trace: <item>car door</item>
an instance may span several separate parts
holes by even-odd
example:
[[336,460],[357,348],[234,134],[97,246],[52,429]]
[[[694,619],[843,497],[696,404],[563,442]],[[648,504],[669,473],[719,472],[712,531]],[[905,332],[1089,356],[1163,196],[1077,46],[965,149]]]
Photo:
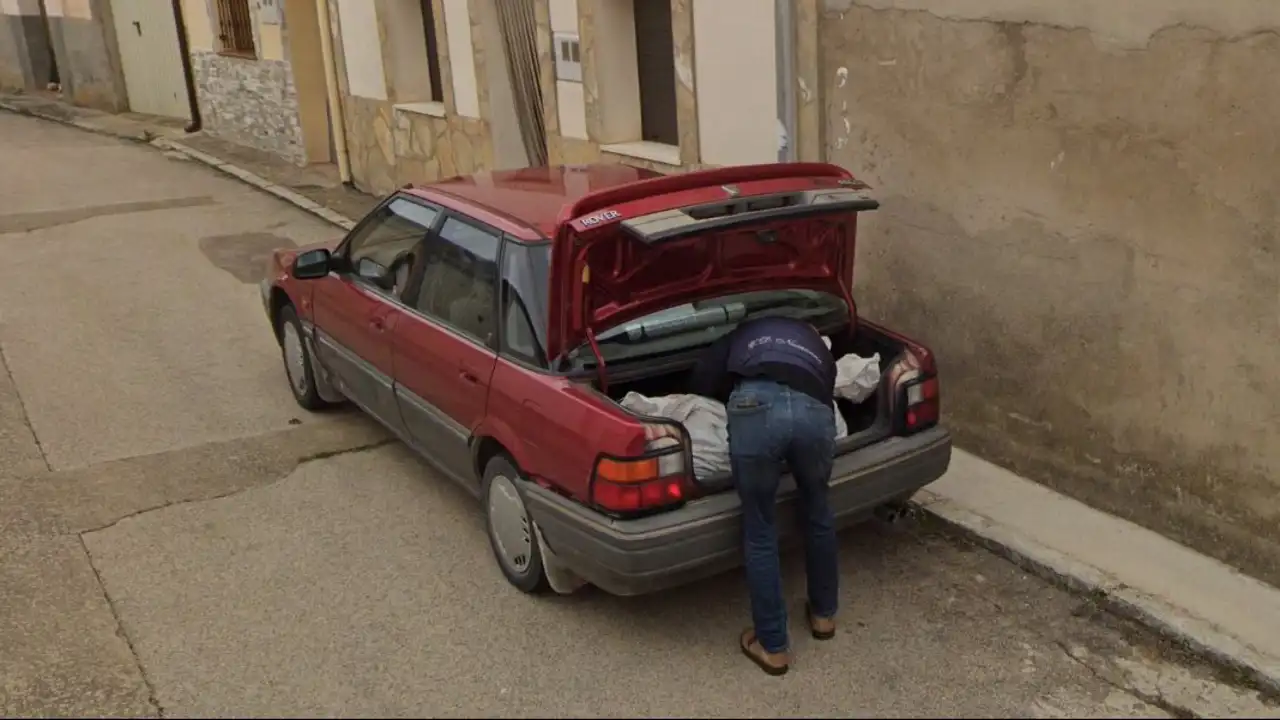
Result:
[[462,215],[446,214],[438,231],[427,238],[408,304],[411,309],[391,332],[396,396],[409,438],[437,465],[460,482],[469,483],[474,480],[468,439],[485,416],[489,386],[496,361],[498,260],[502,233]]
[[[439,215],[439,209],[407,196],[396,195],[386,201],[357,226],[335,252],[337,271],[318,283],[313,294],[316,351],[319,362],[329,371],[338,389],[366,411],[398,433],[405,430],[393,390],[393,364],[389,336],[404,314],[401,296],[407,286],[415,255]],[[384,274],[392,280],[382,285],[373,278]]]

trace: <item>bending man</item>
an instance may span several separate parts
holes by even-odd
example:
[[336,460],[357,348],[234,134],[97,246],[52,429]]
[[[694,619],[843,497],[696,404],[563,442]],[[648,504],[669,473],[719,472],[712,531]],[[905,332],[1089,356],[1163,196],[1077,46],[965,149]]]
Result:
[[835,443],[833,393],[836,374],[834,357],[815,328],[805,321],[772,317],[749,320],[705,350],[693,372],[690,391],[726,403],[732,473],[742,507],[746,576],[749,587],[753,625],[740,636],[741,651],[771,676],[787,673],[790,661],[786,609],[783,596],[776,519],[776,497],[785,460],[795,479],[803,517],[808,595],[806,614],[812,636],[821,640],[834,638],[838,595],[837,543],[828,493]]

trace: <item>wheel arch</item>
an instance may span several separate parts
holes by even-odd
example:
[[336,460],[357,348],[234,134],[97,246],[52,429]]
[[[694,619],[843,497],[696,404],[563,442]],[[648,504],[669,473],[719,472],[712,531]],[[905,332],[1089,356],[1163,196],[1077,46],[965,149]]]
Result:
[[296,307],[287,292],[278,285],[273,285],[270,291],[269,300],[269,307],[270,319],[274,333],[278,343],[282,341],[282,329],[280,319],[281,313],[285,307]]
[[473,434],[471,449],[473,468],[477,479],[482,479],[487,465],[490,460],[499,455],[506,455],[521,473],[529,471],[527,452],[524,444],[516,433],[506,423],[487,417]]

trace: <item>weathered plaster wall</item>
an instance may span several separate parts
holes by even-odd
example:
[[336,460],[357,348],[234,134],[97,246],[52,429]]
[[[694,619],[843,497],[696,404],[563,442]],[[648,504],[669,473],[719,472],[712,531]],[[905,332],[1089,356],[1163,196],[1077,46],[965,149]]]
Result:
[[50,31],[56,57],[63,96],[75,104],[115,112],[127,109],[127,93],[119,64],[115,33],[109,0],[82,0],[78,2],[48,3]]
[[7,0],[0,3],[0,88],[42,90],[54,79],[54,63],[50,61],[50,54],[56,60],[57,76],[64,97],[75,104],[114,112],[126,109],[127,101],[122,77],[120,73],[108,0],[82,0],[70,3],[48,3],[47,28],[37,0]]
[[[10,91],[24,89],[34,82],[27,49],[26,32],[22,16],[0,12],[0,90]],[[16,6],[11,8],[16,12]],[[7,9],[0,6],[0,10]]]
[[819,33],[827,156],[878,186],[885,207],[862,225],[857,279],[861,310],[931,344],[940,355],[947,413],[961,443],[1077,497],[1175,537],[1273,582],[1280,581],[1280,330],[1280,107],[1280,3],[1263,0],[1162,0],[1042,2],[1027,0],[950,0],[945,4],[920,0],[824,0]]

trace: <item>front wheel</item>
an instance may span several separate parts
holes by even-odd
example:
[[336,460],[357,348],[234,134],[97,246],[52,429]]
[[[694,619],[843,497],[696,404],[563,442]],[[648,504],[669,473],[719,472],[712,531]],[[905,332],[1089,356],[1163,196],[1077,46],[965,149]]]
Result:
[[486,465],[483,484],[487,529],[493,553],[501,571],[510,583],[523,592],[532,594],[545,591],[549,585],[533,523],[517,485],[521,477],[517,468],[505,457],[497,456]]
[[286,306],[280,312],[279,319],[282,356],[290,388],[298,404],[305,409],[313,411],[322,409],[329,405],[320,395],[316,383],[312,356],[303,337],[301,325],[293,306]]

